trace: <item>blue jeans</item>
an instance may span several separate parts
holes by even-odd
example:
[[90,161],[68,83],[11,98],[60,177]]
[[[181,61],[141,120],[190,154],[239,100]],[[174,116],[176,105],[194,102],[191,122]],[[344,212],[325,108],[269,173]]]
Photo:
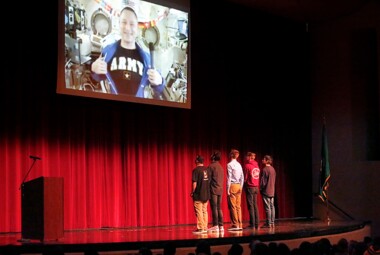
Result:
[[269,225],[273,225],[275,220],[275,212],[274,201],[274,197],[268,197],[264,195],[261,197],[263,198],[265,213],[266,211],[266,224]]

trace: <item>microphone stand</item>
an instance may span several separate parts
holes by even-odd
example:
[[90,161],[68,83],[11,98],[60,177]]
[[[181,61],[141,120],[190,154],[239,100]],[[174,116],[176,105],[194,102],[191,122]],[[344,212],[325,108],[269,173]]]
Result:
[[24,184],[26,179],[33,167],[37,159],[35,158],[33,158],[33,161],[30,167],[23,180],[19,188],[19,191],[23,186]]

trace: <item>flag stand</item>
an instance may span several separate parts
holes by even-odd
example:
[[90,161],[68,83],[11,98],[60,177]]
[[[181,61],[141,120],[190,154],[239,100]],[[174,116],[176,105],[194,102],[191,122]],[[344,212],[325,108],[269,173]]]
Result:
[[329,216],[329,202],[328,193],[326,189],[326,209],[327,207],[326,216],[326,221],[328,226],[329,226],[331,222],[331,218]]

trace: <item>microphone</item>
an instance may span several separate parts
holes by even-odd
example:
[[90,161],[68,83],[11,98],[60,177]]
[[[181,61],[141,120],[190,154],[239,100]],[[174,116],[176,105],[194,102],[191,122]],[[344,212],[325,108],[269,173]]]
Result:
[[30,155],[29,157],[34,160],[41,160],[41,158],[37,156]]
[[151,63],[151,68],[154,69],[154,45],[151,41],[149,44],[150,57]]

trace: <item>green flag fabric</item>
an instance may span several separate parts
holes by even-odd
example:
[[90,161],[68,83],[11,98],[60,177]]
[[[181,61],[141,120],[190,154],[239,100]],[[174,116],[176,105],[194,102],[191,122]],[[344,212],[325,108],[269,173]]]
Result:
[[319,196],[324,203],[328,198],[327,191],[329,186],[330,174],[330,169],[328,147],[327,137],[326,130],[326,125],[324,121],[322,131],[322,138],[321,155],[320,176]]

